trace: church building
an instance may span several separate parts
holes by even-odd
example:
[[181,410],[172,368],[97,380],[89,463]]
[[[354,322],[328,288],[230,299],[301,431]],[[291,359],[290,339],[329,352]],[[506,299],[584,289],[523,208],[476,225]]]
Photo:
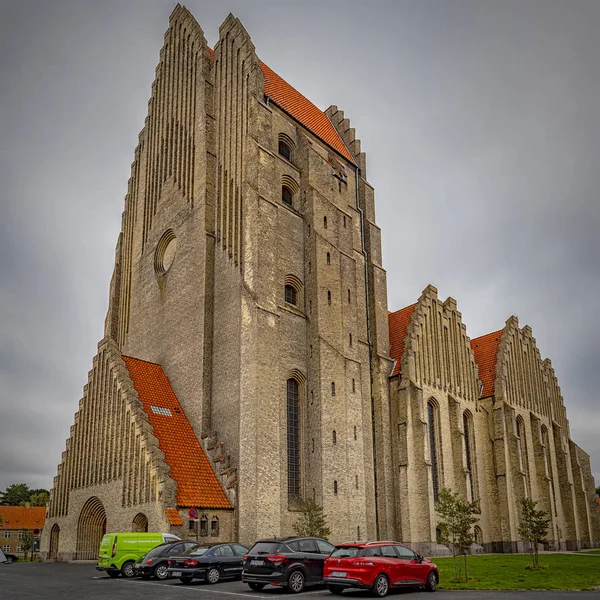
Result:
[[[375,218],[374,190],[367,180],[366,156],[347,117],[335,105],[323,112],[260,60],[241,22],[230,14],[221,25],[215,50],[208,47],[203,31],[188,10],[178,4],[169,20],[144,123],[134,155],[117,246],[105,326],[53,485],[42,540],[42,557],[53,561],[94,559],[103,533],[114,531],[162,531],[213,542],[228,540],[251,544],[255,539],[291,534],[304,499],[313,498],[324,507],[333,543],[351,539],[399,539],[425,552],[436,552],[436,499],[441,487],[451,487],[481,506],[475,537],[484,550],[510,552],[523,550],[518,534],[520,497],[533,497],[552,517],[550,547],[587,548],[600,539],[599,515],[588,455],[571,440],[561,392],[549,361],[541,359],[529,327],[520,329],[514,316],[501,331],[470,341],[453,298],[441,303],[430,285],[416,304],[394,313],[388,313],[386,274],[382,266],[381,233]],[[188,519],[188,509],[197,508],[198,522]]]

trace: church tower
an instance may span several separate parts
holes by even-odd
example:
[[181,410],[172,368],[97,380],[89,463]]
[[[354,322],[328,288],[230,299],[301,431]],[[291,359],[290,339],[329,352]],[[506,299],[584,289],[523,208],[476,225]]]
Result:
[[[336,106],[322,112],[259,59],[245,27],[230,14],[222,24],[214,51],[208,47],[202,29],[186,9],[178,5],[170,17],[144,124],[134,156],[117,247],[105,330],[54,481],[42,543],[42,555],[55,559],[88,558],[94,554],[104,531],[169,531],[187,538],[191,524],[195,535],[252,543],[256,538],[291,534],[302,501],[312,497],[324,506],[334,540],[393,536],[395,523],[390,452],[388,377],[390,368],[385,271],[382,267],[380,231],[375,222],[373,189],[366,180],[366,159],[349,121]],[[199,523],[189,524],[188,508],[198,508]]]

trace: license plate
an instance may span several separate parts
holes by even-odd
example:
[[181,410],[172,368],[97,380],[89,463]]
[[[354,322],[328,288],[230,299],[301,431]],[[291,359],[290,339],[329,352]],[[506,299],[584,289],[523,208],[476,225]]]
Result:
[[333,571],[331,574],[332,577],[337,577],[344,578],[348,575],[346,574],[348,573],[344,572]]
[[182,576],[182,572],[177,571],[173,571],[175,572],[172,572],[172,576],[175,577],[180,577]]
[[264,561],[262,560],[251,560],[250,563],[252,565],[260,566],[264,565]]

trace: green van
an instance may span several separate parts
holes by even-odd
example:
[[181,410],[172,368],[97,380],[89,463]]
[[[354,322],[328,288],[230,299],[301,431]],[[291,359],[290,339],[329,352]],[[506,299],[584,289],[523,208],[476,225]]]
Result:
[[124,577],[130,578],[134,576],[133,565],[153,548],[165,542],[176,541],[181,539],[173,534],[134,532],[118,532],[104,535],[100,545],[98,563],[96,569],[102,571],[106,571],[109,576],[115,578],[121,573]]

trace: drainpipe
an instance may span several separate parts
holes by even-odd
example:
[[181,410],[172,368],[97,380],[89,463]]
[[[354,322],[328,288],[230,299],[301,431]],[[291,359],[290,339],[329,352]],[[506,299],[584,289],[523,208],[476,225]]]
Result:
[[370,302],[369,287],[368,256],[366,251],[365,244],[364,213],[360,206],[359,197],[359,169],[356,165],[355,173],[356,208],[360,216],[361,244],[364,261],[365,293],[367,329],[367,340],[369,352],[370,388],[372,423],[373,465],[375,496],[375,511],[376,539],[380,538],[379,526],[378,495],[377,460],[376,437],[375,408],[375,403],[373,385],[373,368],[372,351],[371,328],[369,309],[369,300]]

